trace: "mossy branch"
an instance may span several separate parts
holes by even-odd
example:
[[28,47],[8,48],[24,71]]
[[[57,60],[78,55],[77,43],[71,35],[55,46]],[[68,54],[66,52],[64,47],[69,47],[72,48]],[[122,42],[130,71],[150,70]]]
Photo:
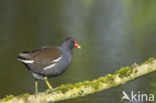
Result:
[[110,88],[117,86],[121,84],[124,84],[129,81],[146,74],[156,71],[156,59],[151,58],[140,65],[134,64],[131,66],[124,67],[115,72],[113,75],[109,74],[105,76],[101,77],[98,78],[92,81],[87,81],[81,82],[74,84],[70,84],[62,85],[56,89],[52,91],[35,94],[29,95],[31,94],[25,94],[18,96],[12,96],[14,95],[7,96],[3,99],[0,100],[0,103],[46,103],[59,101],[74,98],[84,96],[95,93],[96,92],[103,91]]

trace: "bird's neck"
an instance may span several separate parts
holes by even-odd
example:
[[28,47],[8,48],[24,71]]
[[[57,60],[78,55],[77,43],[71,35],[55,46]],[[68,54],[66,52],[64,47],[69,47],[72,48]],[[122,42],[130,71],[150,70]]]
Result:
[[63,46],[58,47],[60,48],[62,52],[67,53],[71,53],[72,55],[72,48],[68,48],[68,47],[61,45]]

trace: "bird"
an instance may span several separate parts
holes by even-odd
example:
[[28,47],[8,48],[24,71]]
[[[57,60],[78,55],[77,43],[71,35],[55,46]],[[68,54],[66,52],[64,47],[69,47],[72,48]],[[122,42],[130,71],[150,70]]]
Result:
[[38,93],[38,80],[45,80],[45,82],[50,90],[52,90],[53,89],[48,80],[48,78],[53,77],[59,76],[60,75],[65,72],[68,67],[70,64],[72,60],[72,56],[73,52],[72,50],[74,47],[81,48],[77,42],[76,40],[71,37],[67,37],[64,41],[61,46],[44,46],[38,49],[32,50],[28,52],[28,51],[21,52],[17,57],[17,61],[18,60],[23,63],[32,74],[35,79],[35,93]]

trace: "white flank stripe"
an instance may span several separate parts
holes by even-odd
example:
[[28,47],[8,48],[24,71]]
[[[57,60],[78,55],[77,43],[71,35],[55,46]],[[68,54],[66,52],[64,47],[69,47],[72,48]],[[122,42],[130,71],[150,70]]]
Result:
[[28,63],[34,63],[34,61],[32,60],[22,60],[20,59],[21,62]]
[[52,62],[56,62],[62,59],[62,56],[60,56],[60,57],[52,61]]
[[55,66],[55,64],[52,64],[48,66],[42,69],[46,70],[49,69]]
[[[52,64],[48,66],[42,69],[46,70],[49,69],[55,66],[57,64]],[[53,62],[57,62],[62,59],[62,56],[60,56],[60,57],[52,61]]]

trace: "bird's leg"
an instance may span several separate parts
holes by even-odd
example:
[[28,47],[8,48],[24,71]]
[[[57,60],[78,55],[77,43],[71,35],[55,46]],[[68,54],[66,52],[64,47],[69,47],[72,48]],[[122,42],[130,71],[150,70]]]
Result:
[[46,83],[50,90],[51,88],[52,90],[52,87],[49,82],[48,83],[47,77],[44,77]]
[[35,93],[38,93],[38,79],[35,79]]

